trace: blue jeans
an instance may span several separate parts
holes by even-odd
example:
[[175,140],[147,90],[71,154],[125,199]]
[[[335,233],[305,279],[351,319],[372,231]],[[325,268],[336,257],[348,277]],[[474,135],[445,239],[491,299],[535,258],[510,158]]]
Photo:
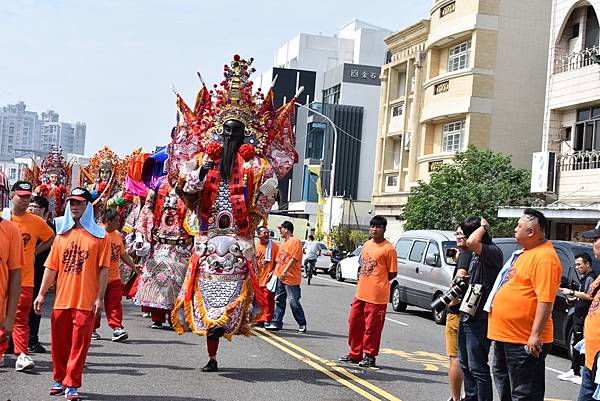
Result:
[[598,385],[594,383],[594,377],[593,372],[583,365],[581,368],[581,373],[582,383],[580,389],[579,395],[577,401],[590,401],[593,399],[592,397]]
[[283,320],[286,308],[286,301],[289,296],[289,302],[294,318],[299,326],[306,326],[306,318],[302,307],[300,303],[301,293],[300,285],[286,285],[278,279],[275,294],[275,308],[273,321],[271,323],[281,329],[283,325]]
[[524,344],[517,344],[494,341],[494,354],[493,373],[499,395],[501,401],[543,401],[545,390],[545,357],[551,348],[551,344],[543,344],[541,354],[537,358],[527,353]]
[[460,365],[464,375],[464,382],[465,396],[464,400],[469,401],[491,401],[493,398],[493,389],[492,380],[488,363],[488,356],[491,342],[487,337],[487,319],[470,319],[466,321],[460,321],[458,329],[458,356]]

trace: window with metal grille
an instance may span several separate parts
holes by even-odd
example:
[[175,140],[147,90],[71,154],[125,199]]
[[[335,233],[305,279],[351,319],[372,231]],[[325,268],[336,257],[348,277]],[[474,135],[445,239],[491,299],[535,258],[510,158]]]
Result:
[[451,72],[466,68],[468,68],[469,64],[471,44],[471,41],[467,41],[453,47],[449,49],[448,64],[448,72]]
[[443,125],[442,152],[456,152],[461,150],[463,146],[464,129],[465,125],[465,121],[458,121]]
[[392,107],[392,117],[397,117],[402,116],[403,112],[404,102],[402,102]]

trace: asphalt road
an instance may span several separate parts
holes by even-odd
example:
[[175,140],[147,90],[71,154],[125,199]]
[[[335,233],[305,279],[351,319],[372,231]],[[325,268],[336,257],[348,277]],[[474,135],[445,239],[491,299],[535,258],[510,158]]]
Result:
[[[174,401],[243,400],[360,400],[446,401],[449,395],[447,384],[447,359],[444,355],[444,329],[433,322],[425,311],[409,308],[406,313],[396,313],[389,308],[382,341],[381,353],[377,360],[378,368],[364,369],[337,363],[337,358],[347,352],[347,317],[355,286],[349,283],[339,283],[319,274],[310,286],[304,285],[302,301],[308,321],[308,333],[300,334],[288,308],[284,330],[272,334],[258,329],[249,338],[237,337],[230,343],[224,340],[219,348],[219,373],[202,373],[199,368],[207,362],[205,339],[189,334],[180,337],[171,331],[150,329],[150,320],[142,318],[137,308],[124,299],[125,324],[130,337],[125,343],[114,343],[109,340],[111,333],[104,320],[100,332],[104,339],[93,341],[85,368],[81,393],[86,400]],[[0,369],[0,401],[57,400],[47,394],[52,381],[50,354],[33,355],[37,367],[29,373],[14,372],[14,358],[9,358],[5,367]],[[548,356],[546,364],[546,400],[574,400],[578,392],[578,385],[558,381],[555,375],[568,369],[570,364],[562,352]],[[46,310],[40,333],[42,342],[47,344],[49,333],[48,311]]]

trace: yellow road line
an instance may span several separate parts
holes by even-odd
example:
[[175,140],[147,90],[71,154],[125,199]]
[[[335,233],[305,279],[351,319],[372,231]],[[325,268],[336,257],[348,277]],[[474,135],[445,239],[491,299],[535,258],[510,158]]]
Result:
[[309,351],[283,338],[263,329],[258,329],[263,332],[291,348],[292,348],[301,353],[328,366],[343,375],[367,388],[386,399],[390,401],[401,401],[400,399],[389,393],[377,386],[355,375],[343,368],[338,366],[335,362],[330,361],[320,357]]
[[312,360],[301,355],[287,348],[261,333],[256,330],[252,330],[254,335],[272,345],[278,348],[299,360],[305,363],[326,375],[337,382],[347,387],[371,401],[381,401],[381,399],[376,397],[354,384],[330,371]]

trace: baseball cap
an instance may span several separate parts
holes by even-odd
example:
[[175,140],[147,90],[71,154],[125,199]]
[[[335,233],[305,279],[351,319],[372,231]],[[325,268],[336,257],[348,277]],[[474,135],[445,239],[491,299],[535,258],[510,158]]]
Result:
[[66,199],[67,201],[71,200],[84,201],[91,202],[92,200],[92,196],[91,194],[86,188],[82,187],[76,187],[71,190],[71,191],[69,195]]
[[592,239],[594,239],[600,237],[600,222],[599,220],[594,229],[586,231],[581,234],[583,238]]
[[13,191],[17,194],[21,196],[32,195],[32,185],[30,182],[26,181],[18,181],[13,184],[13,185],[11,189]]
[[278,224],[278,228],[284,228],[290,231],[291,232],[293,232],[294,228],[293,223],[289,221],[286,220],[279,225]]

